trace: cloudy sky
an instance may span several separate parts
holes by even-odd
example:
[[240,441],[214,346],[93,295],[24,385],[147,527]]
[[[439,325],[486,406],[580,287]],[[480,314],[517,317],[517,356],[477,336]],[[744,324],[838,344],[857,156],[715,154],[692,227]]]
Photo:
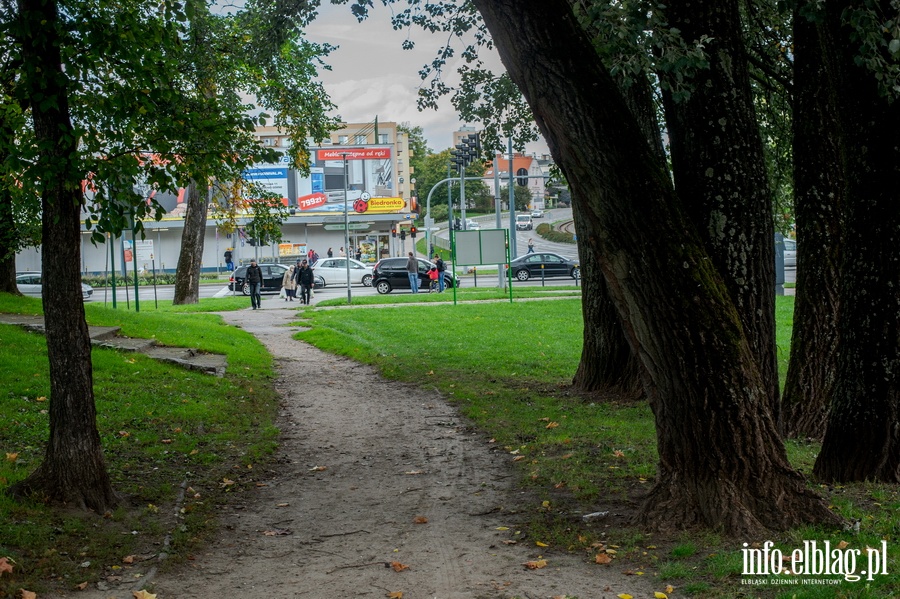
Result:
[[[436,51],[447,39],[446,34],[431,34],[415,28],[410,31],[394,31],[391,26],[389,10],[377,3],[366,22],[358,23],[347,6],[335,6],[323,3],[319,16],[307,29],[307,36],[311,41],[326,42],[340,47],[329,58],[333,71],[323,71],[320,75],[340,117],[347,122],[373,122],[376,116],[382,121],[406,122],[422,127],[429,149],[440,151],[451,146],[453,132],[463,125],[447,98],[443,101],[441,109],[420,111],[416,108],[417,90],[422,84],[417,72],[434,57]],[[416,50],[403,50],[401,45],[408,36],[416,43]],[[499,58],[494,53],[487,61],[497,70],[502,68]],[[451,63],[445,71],[448,77],[455,75],[456,63]],[[535,148],[529,147],[529,151],[540,151],[540,144]]]

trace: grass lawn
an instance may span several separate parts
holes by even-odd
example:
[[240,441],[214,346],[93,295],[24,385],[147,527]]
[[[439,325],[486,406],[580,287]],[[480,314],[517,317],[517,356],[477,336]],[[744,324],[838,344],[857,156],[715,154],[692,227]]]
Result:
[[[158,552],[161,539],[171,533],[171,553],[184,557],[205,540],[214,527],[214,507],[246,485],[253,485],[253,466],[268,459],[276,445],[277,397],[271,385],[274,373],[271,357],[251,334],[223,324],[220,317],[202,311],[232,309],[231,298],[203,300],[188,314],[184,307],[149,309],[136,313],[89,303],[85,310],[90,325],[120,325],[125,336],[157,338],[161,343],[227,354],[229,369],[222,379],[158,362],[141,355],[96,348],[92,352],[97,421],[114,487],[127,498],[120,509],[103,517],[74,511],[50,509],[38,501],[15,504],[1,490],[28,475],[42,459],[47,436],[49,384],[45,337],[14,326],[0,324],[0,480],[0,556],[14,560],[14,575],[0,575],[0,597],[12,597],[20,587],[42,594],[57,584],[70,589],[82,581],[94,581],[113,572],[127,555]],[[0,312],[40,313],[41,301],[0,294]],[[176,522],[174,506],[180,493],[186,498]]]
[[[514,288],[515,302],[492,288],[462,288],[455,306],[451,294],[398,294],[324,302],[297,313],[310,328],[297,336],[323,349],[376,365],[385,376],[438,389],[502,448],[516,466],[531,507],[522,514],[522,537],[548,544],[547,551],[577,552],[593,562],[592,544],[600,540],[617,551],[608,567],[659,579],[660,587],[673,586],[671,597],[892,597],[900,594],[895,543],[900,527],[900,496],[896,487],[881,485],[814,486],[845,517],[861,520],[860,534],[813,529],[794,530],[771,538],[786,553],[812,539],[848,542],[848,548],[880,547],[885,538],[891,551],[887,577],[835,586],[741,586],[741,542],[760,543],[770,539],[730,540],[709,531],[664,537],[580,517],[593,511],[633,512],[655,475],[657,458],[652,414],[644,402],[620,403],[575,393],[569,385],[581,352],[580,287],[547,289]],[[246,298],[202,299],[199,306],[141,310],[141,314],[87,305],[90,324],[117,324],[126,335],[154,337],[167,344],[191,346],[228,354],[229,371],[224,380],[188,372],[133,355],[95,348],[93,356],[98,420],[109,466],[117,488],[131,500],[107,518],[49,509],[40,503],[15,504],[0,494],[0,555],[16,559],[15,577],[0,576],[0,598],[22,587],[39,592],[54,585],[73,586],[83,580],[95,580],[110,565],[173,532],[172,553],[184,557],[209,536],[215,505],[253,482],[253,473],[274,449],[276,397],[272,388],[273,364],[256,339],[204,312],[246,307]],[[47,434],[46,347],[43,336],[0,325],[0,382],[0,489],[24,477],[40,461]],[[779,368],[787,369],[793,296],[777,298]],[[788,453],[795,466],[809,473],[819,446],[789,442]],[[40,312],[40,301],[0,295],[0,312]],[[183,484],[189,487],[183,513],[176,522],[172,508]],[[553,301],[527,301],[539,297],[552,297]]]

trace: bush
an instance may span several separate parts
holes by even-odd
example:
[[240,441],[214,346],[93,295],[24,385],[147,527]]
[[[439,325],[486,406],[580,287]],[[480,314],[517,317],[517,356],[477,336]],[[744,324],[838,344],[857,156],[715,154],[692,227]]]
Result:
[[537,226],[536,232],[539,236],[549,241],[563,243],[570,243],[574,244],[575,240],[573,234],[566,232],[558,231],[552,228],[551,224],[543,223]]
[[[95,288],[111,286],[115,277],[115,286],[134,285],[134,273],[129,273],[128,277],[124,277],[119,273],[111,273],[108,275],[97,275],[83,276],[81,281]],[[156,285],[171,285],[175,283],[176,274],[173,272],[157,272],[155,279]],[[145,272],[138,275],[138,284],[141,286],[149,286],[154,284],[153,272]],[[221,276],[214,273],[202,273],[200,276],[200,283],[220,280]]]

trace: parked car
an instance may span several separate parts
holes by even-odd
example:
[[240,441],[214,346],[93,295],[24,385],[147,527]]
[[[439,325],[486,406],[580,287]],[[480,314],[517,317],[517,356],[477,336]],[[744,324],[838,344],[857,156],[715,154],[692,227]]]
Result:
[[[260,263],[259,265],[262,271],[263,281],[261,288],[261,293],[277,293],[281,290],[284,273],[289,269],[288,265],[277,263]],[[247,296],[250,296],[250,287],[246,280],[247,264],[237,268],[232,274],[228,287],[231,292],[237,290]],[[324,287],[325,283],[320,276],[315,275],[315,280],[314,289]]]
[[[16,281],[19,292],[27,296],[38,297],[42,297],[42,273],[34,271],[16,272]],[[83,300],[90,300],[93,294],[93,288],[89,285],[83,283],[81,284]]]
[[537,209],[535,209],[531,211],[531,216],[533,219],[536,218],[543,218],[544,214],[543,210]]
[[516,215],[515,226],[515,230],[533,230],[533,223],[532,218],[530,214],[522,214]]
[[539,278],[543,276],[544,278],[567,276],[576,279],[580,278],[580,267],[577,261],[566,258],[554,253],[542,252],[538,253],[527,253],[511,261],[509,265],[513,277],[520,281],[525,281],[532,277]]
[[324,285],[347,285],[347,262],[349,262],[351,284],[361,284],[368,287],[372,285],[373,277],[373,269],[371,265],[367,265],[352,258],[336,257],[320,259],[313,265],[314,273],[317,277],[321,277]]
[[796,257],[797,241],[789,238],[784,238],[784,264],[785,268],[796,268]]
[[[403,257],[381,259],[373,268],[374,280],[373,284],[377,292],[381,294],[388,294],[394,289],[409,289],[410,285],[406,268],[408,259]],[[427,290],[430,284],[428,272],[434,263],[418,257],[419,290]],[[450,288],[455,284],[458,288],[460,281],[450,270],[444,270],[445,288]]]

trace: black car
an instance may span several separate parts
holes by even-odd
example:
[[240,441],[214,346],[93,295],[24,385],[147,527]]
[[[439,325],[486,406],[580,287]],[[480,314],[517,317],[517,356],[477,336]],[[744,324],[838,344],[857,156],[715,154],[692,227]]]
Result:
[[[262,271],[263,281],[261,288],[261,293],[277,293],[281,290],[284,273],[290,269],[288,265],[276,263],[260,263],[259,265]],[[232,274],[228,287],[229,291],[239,290],[246,296],[250,296],[250,287],[246,280],[246,273],[248,266],[244,265],[237,268]],[[324,282],[321,277],[315,275],[315,281],[314,288],[319,288],[324,286]]]
[[577,261],[568,259],[554,253],[542,252],[538,253],[527,253],[511,261],[509,266],[513,277],[520,281],[525,281],[533,277],[537,278],[546,277],[544,278],[567,276],[576,279],[580,278],[580,267]]
[[[373,268],[373,285],[380,295],[390,293],[394,288],[409,289],[410,285],[407,270],[406,270],[408,258],[402,257],[381,259]],[[419,291],[428,291],[430,284],[428,272],[434,264],[426,259],[418,258]],[[445,270],[443,274],[446,288],[451,288],[454,284],[459,285],[459,280],[449,271]]]

